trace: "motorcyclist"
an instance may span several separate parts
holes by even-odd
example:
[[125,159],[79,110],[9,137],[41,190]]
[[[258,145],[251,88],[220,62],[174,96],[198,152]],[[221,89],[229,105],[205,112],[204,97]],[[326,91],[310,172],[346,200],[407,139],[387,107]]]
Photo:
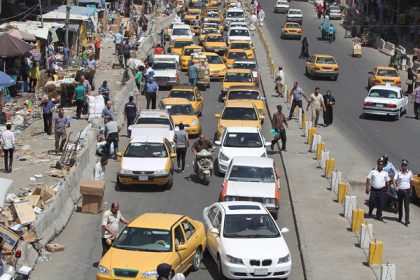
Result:
[[[390,178],[394,178],[395,174],[397,173],[397,169],[395,167],[389,160],[388,155],[384,154],[382,157],[384,161],[384,170],[388,173],[389,177]],[[393,201],[396,201],[397,197],[397,194],[395,190],[395,187],[392,180],[391,179],[390,186],[390,196],[392,197]]]
[[335,29],[333,25],[331,24],[328,28],[328,32],[329,40],[330,42],[334,40],[335,38],[334,39],[335,35]]
[[[195,159],[197,153],[198,153],[204,149],[210,152],[212,152],[214,146],[212,142],[206,139],[204,134],[200,134],[199,137],[199,139],[192,145],[192,149],[191,147]],[[197,162],[198,161],[194,160],[194,170],[197,174]]]

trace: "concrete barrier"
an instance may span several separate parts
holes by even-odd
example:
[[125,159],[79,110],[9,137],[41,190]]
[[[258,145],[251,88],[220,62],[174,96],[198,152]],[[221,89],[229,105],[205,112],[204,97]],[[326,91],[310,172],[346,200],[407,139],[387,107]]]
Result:
[[380,280],[396,280],[396,265],[387,263],[388,264],[382,264],[381,269]]
[[331,179],[331,190],[336,193],[338,193],[338,188],[339,184],[342,180],[342,175],[341,171],[333,171]]
[[363,224],[364,220],[364,209],[360,208],[358,209],[353,209],[352,212],[352,227],[351,225],[352,232],[357,233],[359,233],[361,229],[361,225]]
[[343,182],[340,182],[338,186],[338,188],[337,199],[338,203],[343,204],[344,202],[345,197],[348,193],[348,187],[347,183]]
[[360,248],[364,249],[368,249],[369,247],[370,242],[373,241],[373,225],[369,223],[365,223],[361,225],[360,247]]
[[370,242],[369,247],[368,262],[369,266],[380,265],[382,265],[383,247],[383,242],[378,240],[375,240]]
[[350,196],[346,195],[345,197],[344,206],[344,211],[343,213],[345,218],[351,218],[353,213],[353,210],[357,209],[356,198],[356,196]]
[[395,45],[392,43],[390,42],[386,42],[384,43],[382,48],[378,48],[379,51],[385,54],[390,56],[394,55],[395,51]]
[[331,157],[329,157],[326,162],[326,165],[324,174],[325,178],[330,178],[333,170],[334,170],[335,166],[335,159]]

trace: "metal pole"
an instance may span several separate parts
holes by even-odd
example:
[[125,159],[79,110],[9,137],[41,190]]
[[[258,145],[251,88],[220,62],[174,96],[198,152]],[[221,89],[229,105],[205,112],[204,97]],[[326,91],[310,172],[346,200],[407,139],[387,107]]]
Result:
[[42,4],[41,0],[39,0],[40,15],[41,21],[41,27],[42,29],[44,25],[43,24],[43,18],[42,13],[43,15],[42,8]]
[[67,0],[66,9],[66,13],[65,28],[66,26],[65,35],[65,47],[68,48],[69,46],[68,38],[69,36],[69,24],[70,18],[71,4],[71,0]]

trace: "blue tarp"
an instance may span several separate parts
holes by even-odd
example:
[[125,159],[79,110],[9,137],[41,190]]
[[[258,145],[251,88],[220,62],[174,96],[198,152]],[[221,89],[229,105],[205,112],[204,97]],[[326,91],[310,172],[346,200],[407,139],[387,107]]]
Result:
[[105,0],[79,0],[79,4],[97,4],[99,8],[103,8],[105,4]]
[[0,87],[8,87],[14,84],[15,82],[13,78],[12,78],[8,75],[1,71],[0,72]]
[[[96,13],[96,9],[95,8],[76,6],[71,6],[71,14],[83,16],[87,16],[88,17],[93,15]],[[55,10],[55,11],[63,13],[66,13],[66,7],[67,6],[63,5],[59,7]]]

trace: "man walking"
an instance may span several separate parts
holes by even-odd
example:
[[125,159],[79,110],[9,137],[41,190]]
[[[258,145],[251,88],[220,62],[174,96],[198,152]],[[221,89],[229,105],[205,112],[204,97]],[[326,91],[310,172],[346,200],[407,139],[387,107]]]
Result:
[[333,122],[333,107],[335,104],[335,98],[332,96],[331,91],[328,90],[326,93],[325,97],[324,95],[324,100],[325,110],[323,116],[324,121],[324,125],[327,126],[331,125]]
[[1,136],[1,142],[3,150],[4,156],[5,169],[5,173],[12,173],[13,154],[15,147],[15,136],[11,129],[12,128],[11,124],[7,124],[6,127],[6,131],[3,132]]
[[198,68],[195,64],[194,61],[191,61],[191,63],[188,69],[189,82],[190,84],[195,86],[197,84],[198,72]]
[[73,99],[75,99],[77,108],[76,109],[76,118],[79,119],[80,119],[85,102],[85,98],[86,92],[84,85],[83,87],[83,82],[79,82],[78,86],[75,88],[74,92]]
[[58,115],[54,117],[53,124],[53,129],[55,137],[55,151],[58,152],[63,152],[64,146],[67,138],[66,129],[70,124],[69,123],[67,119],[64,115],[64,109],[62,108],[58,110]]
[[123,39],[123,35],[119,32],[118,32],[114,35],[115,49],[115,55],[118,55],[121,48],[121,46]]
[[377,160],[377,168],[372,169],[368,175],[366,181],[366,194],[370,194],[369,200],[368,205],[369,203],[369,210],[368,214],[371,218],[374,207],[377,207],[376,216],[377,220],[383,221],[382,215],[382,211],[384,204],[387,192],[389,192],[389,183],[390,179],[387,172],[383,169],[384,165],[383,157]]
[[102,118],[104,119],[104,123],[105,125],[108,121],[109,122],[113,115],[112,103],[111,101],[107,101],[105,108],[102,111]]
[[135,98],[132,96],[129,97],[129,102],[128,102],[125,104],[124,113],[127,124],[127,134],[130,138],[131,136],[131,130],[129,130],[129,126],[133,124],[137,115],[137,107],[133,100]]
[[129,44],[129,42],[130,41],[126,40],[123,46],[124,65],[125,67],[129,67],[128,66],[127,62],[130,57],[130,52],[131,48]]
[[414,93],[414,109],[415,119],[419,120],[420,116],[420,82],[417,82],[416,80],[416,87]]
[[101,41],[99,36],[97,36],[94,41],[95,49],[95,60],[99,60],[100,58],[100,51]]
[[100,161],[96,163],[93,176],[93,180],[97,180],[104,181],[105,172],[106,170],[106,166],[108,163],[108,157],[106,156],[102,156],[104,157],[101,157]]
[[113,144],[114,148],[113,150],[114,158],[116,158],[116,154],[118,150],[119,132],[121,128],[113,118],[112,115],[109,119],[109,121],[105,124],[106,144],[107,151],[109,157],[112,153],[111,148],[111,144]]
[[320,88],[316,86],[315,91],[315,92],[310,95],[310,102],[309,100],[306,110],[307,112],[309,108],[311,105],[312,117],[312,122],[314,127],[318,127],[318,122],[321,111],[326,112],[325,107],[324,100],[321,94],[320,93]]
[[298,88],[298,82],[294,82],[294,83],[293,87],[291,91],[293,99],[291,107],[289,114],[288,120],[291,120],[293,115],[293,113],[296,107],[297,106],[302,109],[302,113],[304,113],[303,110],[303,103],[302,101],[304,97],[307,102],[308,100],[308,99],[299,86]]
[[121,213],[119,209],[120,207],[119,203],[111,203],[111,208],[103,213],[101,226],[102,230],[102,246],[103,250],[101,255],[104,256],[111,246],[112,242],[115,240],[118,235],[119,231],[119,223],[127,224],[130,222],[124,218]]
[[184,172],[185,166],[185,162],[186,152],[189,145],[189,140],[187,132],[184,129],[184,124],[180,122],[179,126],[179,130],[175,131],[174,139],[173,140],[176,145],[177,162],[178,172]]
[[275,74],[275,77],[276,91],[279,95],[279,97],[283,97],[284,88],[285,78],[285,74],[282,66],[279,66],[279,67]]
[[282,107],[281,105],[277,105],[277,112],[273,114],[272,127],[275,131],[274,138],[271,143],[271,150],[275,149],[274,148],[274,145],[277,144],[280,138],[282,142],[282,146],[281,151],[286,151],[286,128],[288,128],[288,124],[285,116],[282,112]]
[[146,83],[146,91],[147,109],[149,109],[151,104],[151,109],[156,109],[156,100],[159,88],[158,84],[155,82],[154,77],[150,77],[150,82]]
[[413,175],[412,171],[408,169],[409,162],[406,160],[402,160],[401,170],[398,170],[394,178],[394,185],[398,195],[398,214],[399,216],[398,221],[401,222],[403,214],[403,206],[404,204],[405,220],[405,224],[407,227],[410,223],[409,216],[409,208],[410,198],[412,194],[413,186]]
[[109,97],[110,93],[110,89],[107,84],[107,83],[106,79],[99,88],[97,92],[103,96],[105,105],[106,105],[110,98]]
[[49,99],[48,95],[44,95],[42,98],[42,102],[41,105],[43,113],[44,131],[46,133],[49,135],[51,135],[52,115],[52,110],[54,106],[54,103]]

